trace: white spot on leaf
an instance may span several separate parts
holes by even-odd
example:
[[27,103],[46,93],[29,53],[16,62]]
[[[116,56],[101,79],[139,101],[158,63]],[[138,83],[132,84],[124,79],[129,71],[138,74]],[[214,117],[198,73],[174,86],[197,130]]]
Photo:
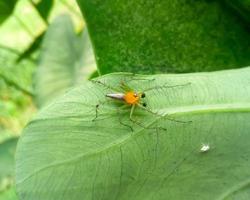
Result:
[[205,152],[209,151],[210,149],[210,145],[208,144],[202,144],[201,149],[200,147],[200,152],[204,153]]

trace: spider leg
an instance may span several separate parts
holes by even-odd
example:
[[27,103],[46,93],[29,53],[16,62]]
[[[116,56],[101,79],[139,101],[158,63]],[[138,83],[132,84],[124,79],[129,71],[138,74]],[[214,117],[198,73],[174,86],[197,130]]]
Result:
[[135,81],[140,81],[138,80],[145,81],[154,81],[155,79],[156,78],[148,79],[150,78],[146,78],[140,77],[142,78],[138,78],[136,77],[135,79],[136,74],[132,74],[130,77],[130,79],[127,79],[126,82]]
[[123,122],[122,123],[120,110],[119,107],[117,110],[119,122],[120,124],[127,127],[131,129],[132,133],[134,131],[133,127]]
[[97,119],[99,115],[98,113],[100,113],[98,111],[100,107],[100,105],[105,105],[103,104],[108,103],[108,101],[103,101],[99,102],[99,103],[95,105],[95,117],[91,120],[93,121],[97,120]]
[[180,123],[185,123],[183,124],[187,123],[191,123],[192,121],[191,120],[189,121],[177,120],[173,118],[167,117],[165,116],[170,116],[168,114],[164,116],[167,120]]
[[173,85],[169,85],[165,84],[162,86],[157,86],[149,88],[143,91],[145,92],[156,89],[170,88],[181,87],[186,86],[191,84],[191,82],[189,82],[185,84]]
[[147,78],[142,78],[144,77],[138,78],[133,78],[137,75],[136,74],[132,74],[128,77],[130,78],[126,78],[120,81],[121,89],[123,89],[125,91],[132,91],[134,90],[130,87],[129,87],[128,83],[134,81],[153,81],[156,79],[154,78],[151,79]]
[[132,105],[130,113],[130,120],[137,125],[145,129],[152,129],[157,131],[158,129],[167,130],[165,128],[159,127],[151,127],[153,128],[149,127],[148,127],[137,121],[132,118],[133,113],[136,105],[140,105],[139,104],[136,104]]
[[190,123],[193,121],[187,121],[177,120],[173,118],[168,117],[166,116],[170,116],[168,114],[164,115],[162,115],[156,112],[154,112],[149,109],[148,109],[140,104],[138,104],[139,107],[150,113],[159,117],[163,117],[170,121],[172,121],[182,123]]
[[99,80],[89,80],[93,83],[98,84],[102,86],[107,89],[109,89],[116,92],[121,92],[116,88],[111,86]]
[[134,123],[137,124],[137,125],[142,127],[143,128],[148,128],[144,126],[143,125],[132,118],[135,108],[136,104],[133,104],[131,108],[129,119]]

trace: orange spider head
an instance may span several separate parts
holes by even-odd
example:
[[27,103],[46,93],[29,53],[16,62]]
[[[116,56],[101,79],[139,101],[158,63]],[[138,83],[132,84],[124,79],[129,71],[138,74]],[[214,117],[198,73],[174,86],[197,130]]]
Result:
[[145,93],[138,93],[131,91],[126,93],[125,93],[124,97],[124,101],[128,104],[133,105],[138,104],[140,100],[140,98],[144,98],[145,97]]

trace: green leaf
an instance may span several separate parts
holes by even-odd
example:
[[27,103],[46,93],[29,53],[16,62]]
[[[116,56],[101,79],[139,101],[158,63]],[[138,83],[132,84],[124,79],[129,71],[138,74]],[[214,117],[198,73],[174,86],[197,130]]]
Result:
[[[0,169],[0,194],[11,186],[13,185],[14,177],[14,156],[18,139],[17,138],[13,138],[1,143],[0,144],[0,164],[1,162]],[[1,194],[0,196],[1,198]]]
[[46,23],[47,21],[48,17],[53,6],[54,2],[54,0],[40,0],[40,2],[36,4],[33,3],[41,17],[43,18]]
[[[88,77],[86,76],[95,72],[92,71],[95,70],[97,68],[94,54],[92,45],[90,40],[89,35],[87,28],[85,28],[82,35],[83,54],[82,63],[82,68],[84,75],[84,77]],[[96,73],[99,73],[97,70]]]
[[89,79],[92,79],[97,77],[100,76],[98,71],[97,70],[93,72],[89,77]]
[[85,18],[96,55],[99,71],[103,74],[122,71],[138,73],[190,72],[195,71],[212,71],[220,69],[226,69],[246,66],[250,64],[250,36],[243,22],[239,21],[238,17],[231,14],[223,7],[219,1],[194,1],[186,0],[182,1],[176,0],[161,0],[147,1],[143,0],[123,1],[110,0],[105,2],[101,0],[77,0]]
[[0,24],[9,17],[12,13],[15,7],[15,5],[17,1],[18,0],[9,0],[7,1],[0,1]]
[[[17,51],[16,53],[3,48],[1,49],[0,47],[0,79],[3,79],[9,86],[13,86],[18,90],[20,90],[27,94],[32,93],[31,82],[32,84],[32,74],[34,73],[35,63],[31,60],[24,60],[21,62],[17,64],[16,61],[18,57]],[[10,95],[13,96],[14,93]]]
[[[172,75],[152,75],[148,76],[127,74],[123,73],[107,75],[97,79],[102,82],[90,82],[71,90],[66,94],[43,109],[34,120],[27,125],[18,144],[16,159],[17,190],[20,200],[70,200],[88,199],[127,200],[157,200],[174,199],[196,200],[229,199],[230,195],[240,192],[249,187],[250,167],[250,132],[250,68],[241,69],[215,72]],[[105,98],[105,94],[113,92],[110,87],[118,88],[121,81],[125,82],[136,91],[144,91],[153,87],[159,87],[145,92],[146,96],[143,100],[148,104],[147,109],[153,112],[158,112],[157,116],[141,108],[136,108],[132,117],[137,121],[133,124],[129,119],[130,107],[121,105]],[[205,152],[201,150],[202,144],[209,145],[210,149]],[[100,105],[97,119],[93,121],[96,114],[96,104]],[[110,85],[109,89],[102,84]]]
[[[51,10],[54,4],[54,0],[41,0],[37,3],[30,1],[37,11],[41,17],[44,21],[44,22],[48,24],[48,18]],[[29,58],[32,54],[33,53],[37,50],[38,50],[43,39],[44,35],[46,31],[47,30],[44,30],[37,36],[23,53],[18,57],[17,62],[19,62],[24,59]]]
[[226,0],[227,3],[236,11],[246,20],[249,22],[250,22],[250,0]]
[[12,187],[8,189],[2,193],[0,191],[0,200],[17,200],[17,196],[15,190],[15,189],[16,188]]
[[43,38],[45,34],[45,31],[43,32],[36,37],[33,42],[29,45],[27,49],[19,55],[16,61],[18,63],[24,59],[30,58],[33,53],[39,49],[42,42]]
[[89,52],[87,52],[87,48],[89,45],[86,38],[86,34],[84,33],[79,36],[74,32],[74,28],[71,20],[69,16],[63,15],[57,17],[54,22],[50,25],[44,39],[42,46],[39,64],[36,74],[35,79],[35,83],[36,100],[38,105],[41,106],[46,104],[56,97],[65,92],[69,88],[83,81],[86,73],[88,73],[88,69],[86,65],[92,65],[85,60],[85,56],[89,56]]

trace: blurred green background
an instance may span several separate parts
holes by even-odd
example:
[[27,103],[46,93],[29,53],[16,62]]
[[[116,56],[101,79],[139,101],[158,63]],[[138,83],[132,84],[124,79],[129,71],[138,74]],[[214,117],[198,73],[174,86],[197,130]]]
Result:
[[[49,13],[46,21],[39,13],[38,9],[34,6],[32,2],[28,0],[21,0],[18,1],[12,14],[1,24],[0,31],[0,140],[1,142],[8,138],[19,135],[22,129],[36,111],[36,106],[35,106],[31,95],[34,93],[32,87],[32,78],[37,61],[38,49],[34,50],[31,55],[24,57],[20,62],[18,59],[37,39],[48,27],[47,20],[49,24],[57,16],[61,14],[69,14],[73,21],[76,32],[82,31],[84,24],[78,6],[74,0],[59,0],[51,1],[53,5],[48,9]],[[35,3],[40,1],[32,1]]]
[[[45,0],[41,1],[37,0],[14,0],[12,1],[5,1],[0,2],[0,87],[0,199],[16,199],[14,187],[14,154],[17,140],[22,130],[28,122],[34,115],[37,111],[37,107],[34,102],[34,93],[33,81],[35,68],[39,65],[39,58],[41,51],[41,42],[51,22],[59,15],[69,15],[73,23],[72,33],[80,33],[84,28],[84,22],[79,8],[75,0]],[[86,71],[86,78],[95,70],[92,64]]]

